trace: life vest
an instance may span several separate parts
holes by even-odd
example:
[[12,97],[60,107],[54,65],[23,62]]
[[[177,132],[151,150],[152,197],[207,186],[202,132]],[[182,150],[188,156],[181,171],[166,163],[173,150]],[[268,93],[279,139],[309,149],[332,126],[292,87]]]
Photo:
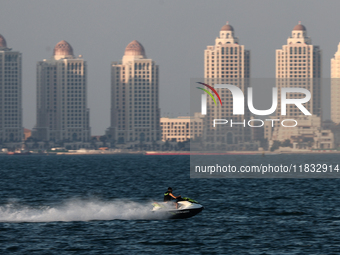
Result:
[[170,195],[171,192],[167,191],[168,192],[164,193],[164,202],[171,201],[173,199]]

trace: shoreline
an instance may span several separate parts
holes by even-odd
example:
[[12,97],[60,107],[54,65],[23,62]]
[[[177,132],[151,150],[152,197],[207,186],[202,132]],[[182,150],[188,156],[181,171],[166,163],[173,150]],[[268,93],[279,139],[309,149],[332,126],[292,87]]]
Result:
[[131,154],[151,156],[155,155],[159,156],[182,155],[203,155],[201,156],[208,155],[258,155],[265,156],[287,154],[339,154],[340,151],[336,150],[306,150],[284,151],[286,150],[278,151],[228,151],[224,152],[194,151],[139,151],[117,150],[79,150],[81,151],[58,152],[52,152],[36,153],[32,152],[28,153],[0,153],[0,156],[12,156],[35,155],[81,155],[103,155],[126,154]]
[[201,152],[197,151],[189,152],[191,151],[181,152],[172,151],[167,152],[159,151],[161,152],[155,151],[149,151],[145,152],[145,155],[262,155],[260,156],[271,155],[292,154],[336,154],[340,153],[340,151],[334,150],[309,150],[307,151],[273,151],[275,152],[267,151],[240,151],[218,152]]

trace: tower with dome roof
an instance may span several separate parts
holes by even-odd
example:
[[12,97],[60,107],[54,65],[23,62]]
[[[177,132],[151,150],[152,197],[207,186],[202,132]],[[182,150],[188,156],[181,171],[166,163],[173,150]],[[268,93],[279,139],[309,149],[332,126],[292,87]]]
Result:
[[159,68],[153,60],[146,57],[145,49],[141,43],[135,40],[129,43],[125,49],[124,55],[121,62],[112,62],[111,67],[111,123],[106,133],[109,138],[117,144],[128,144],[137,148],[142,144],[149,146],[161,139],[159,99]]
[[0,34],[0,144],[5,144],[6,147],[12,149],[20,148],[22,143],[23,135],[22,110],[22,54],[7,47],[7,43],[4,37]]
[[[215,40],[215,44],[207,46],[204,52],[204,77],[205,83],[213,86],[215,84],[231,84],[240,88],[245,95],[246,95],[249,84],[250,72],[250,51],[245,49],[245,46],[240,44],[239,38],[235,36],[235,29],[227,22],[220,30],[219,35]],[[226,89],[216,89],[221,98],[223,105],[218,104],[216,105],[211,97],[207,97],[207,111],[211,113],[206,115],[204,119],[204,126],[203,139],[207,148],[219,148],[227,150],[243,150],[247,145],[247,149],[252,149],[251,138],[251,133],[248,127],[241,125],[235,125],[232,127],[225,125],[221,125],[214,129],[211,124],[216,118],[225,119],[240,123],[245,119],[250,120],[250,113],[245,104],[245,115],[233,115],[232,106],[233,99],[231,93]]]
[[[276,86],[278,93],[277,107],[275,116],[270,117],[279,121],[265,122],[265,136],[269,141],[269,146],[271,146],[275,140],[283,142],[288,139],[296,144],[305,139],[311,139],[311,137],[318,137],[316,129],[321,129],[321,80],[321,51],[320,47],[312,44],[311,38],[307,36],[307,29],[300,21],[292,30],[290,35],[287,40],[287,44],[283,45],[281,49],[276,49]],[[282,115],[281,100],[281,94],[282,88],[303,88],[308,90],[311,94],[310,100],[303,105],[311,115],[304,115],[298,107],[294,104],[286,104],[286,115]],[[290,99],[301,99],[307,96],[303,93],[290,92],[285,96]],[[296,121],[297,126],[293,128],[286,128],[280,125],[280,122],[286,120],[286,123],[294,123],[288,119]]]
[[37,120],[36,125],[32,133],[33,137],[39,141],[43,141],[56,145],[64,143],[68,143],[71,149],[77,149],[86,147],[90,145],[89,109],[87,107],[87,81],[86,64],[81,55],[75,58],[72,46],[66,41],[62,39],[54,48],[52,58],[37,62]]
[[[299,22],[293,29],[290,36],[287,40],[287,44],[282,46],[282,49],[276,49],[276,74],[277,82],[276,86],[280,92],[282,87],[295,87],[304,88],[310,91],[312,96],[309,102],[305,103],[304,105],[311,114],[319,116],[321,115],[321,85],[319,79],[321,76],[321,51],[319,46],[312,45],[312,41],[310,37],[307,36],[307,28]],[[296,117],[301,115],[301,111],[294,105],[287,105],[287,113],[286,117]],[[277,116],[281,115],[281,97],[278,98]],[[291,94],[289,98],[299,98],[302,96],[298,94]]]

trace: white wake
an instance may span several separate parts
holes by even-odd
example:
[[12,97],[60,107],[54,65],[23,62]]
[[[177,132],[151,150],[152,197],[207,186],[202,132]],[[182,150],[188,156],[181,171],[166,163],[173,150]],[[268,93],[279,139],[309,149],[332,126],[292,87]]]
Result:
[[83,200],[70,200],[59,206],[51,206],[29,207],[14,203],[10,203],[0,206],[0,222],[42,222],[65,221],[80,221],[103,220],[143,220],[160,219],[161,215],[155,215],[152,211],[152,206],[151,202],[143,203],[139,203],[130,201],[116,200],[115,201]]

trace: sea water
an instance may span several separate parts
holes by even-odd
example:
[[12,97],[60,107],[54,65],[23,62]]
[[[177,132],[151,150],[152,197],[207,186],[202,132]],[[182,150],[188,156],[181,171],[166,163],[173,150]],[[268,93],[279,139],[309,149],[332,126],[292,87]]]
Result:
[[[0,254],[182,254],[340,254],[340,179],[190,179],[190,156],[101,155],[91,156],[29,156],[0,156]],[[174,194],[190,197],[201,203],[206,208],[199,214],[186,220],[166,220],[154,219],[150,211],[152,201],[161,201],[165,192],[170,185],[174,189]],[[333,157],[333,161],[337,159],[337,155],[320,155],[303,155],[305,161]],[[265,159],[255,155],[247,160],[259,164]],[[278,155],[270,159],[282,163],[282,157]],[[285,155],[287,161],[294,156]]]

